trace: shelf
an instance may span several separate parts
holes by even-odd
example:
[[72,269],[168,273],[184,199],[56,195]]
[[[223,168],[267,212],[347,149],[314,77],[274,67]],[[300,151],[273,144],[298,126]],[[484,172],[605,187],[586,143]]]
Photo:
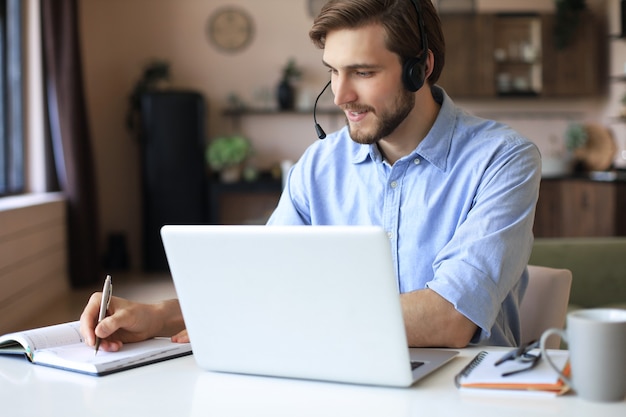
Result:
[[274,177],[268,172],[262,172],[257,180],[251,182],[243,181],[232,183],[221,183],[216,174],[212,176],[209,186],[209,223],[214,224],[264,224],[271,213],[277,205],[282,189],[282,180]]
[[498,97],[508,97],[512,98],[519,97],[538,97],[539,93],[535,91],[517,91],[503,92],[499,91],[498,93],[497,91]]
[[[232,117],[251,115],[271,116],[286,115],[309,115],[313,114],[313,109],[305,110],[300,110],[296,109],[292,110],[265,109],[259,108],[243,108],[241,109],[229,109],[223,110],[222,115]],[[319,106],[315,112],[319,115],[343,115],[343,111],[337,108],[319,108]]]
[[540,65],[541,61],[537,59],[531,60],[524,60],[520,59],[512,60],[499,60],[495,60],[496,65],[507,66],[527,66]]
[[213,190],[217,190],[221,193],[228,192],[243,192],[247,193],[262,192],[280,192],[282,188],[281,178],[275,178],[268,172],[261,172],[256,180],[248,181],[243,180],[233,183],[227,183],[220,181],[218,175],[212,175],[209,187]]

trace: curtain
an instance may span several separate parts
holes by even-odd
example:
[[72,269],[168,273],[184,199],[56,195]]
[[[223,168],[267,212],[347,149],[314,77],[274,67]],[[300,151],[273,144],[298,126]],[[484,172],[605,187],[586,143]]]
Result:
[[58,183],[67,200],[68,248],[68,267],[71,284],[76,287],[101,281],[98,242],[99,238],[96,187],[93,161],[83,84],[78,24],[78,0],[41,0],[42,43],[44,62],[44,80],[48,121],[48,130],[51,142]]

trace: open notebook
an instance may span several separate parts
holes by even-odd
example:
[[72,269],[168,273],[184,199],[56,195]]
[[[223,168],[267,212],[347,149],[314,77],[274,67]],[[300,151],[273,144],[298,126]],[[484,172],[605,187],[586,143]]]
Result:
[[291,226],[164,226],[160,232],[196,360],[203,369],[216,371],[390,386],[408,386],[450,360],[459,352],[442,349],[408,349],[396,280],[393,270],[388,237],[381,228],[357,226],[323,226],[313,227]]

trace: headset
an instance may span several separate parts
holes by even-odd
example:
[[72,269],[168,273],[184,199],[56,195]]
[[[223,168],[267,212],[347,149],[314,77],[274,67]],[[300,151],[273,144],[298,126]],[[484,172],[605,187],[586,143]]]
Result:
[[[406,58],[403,63],[402,80],[405,88],[411,92],[415,92],[421,88],[425,82],[426,62],[428,55],[428,45],[426,33],[419,0],[410,0],[416,10],[421,41],[421,53],[416,57]],[[313,116],[315,129],[319,139],[323,139],[327,136],[322,127],[317,123],[316,116],[316,112],[318,101],[327,88],[331,85],[330,80],[316,98],[313,109]]]
[[425,81],[426,63],[428,55],[428,43],[423,19],[421,11],[420,0],[411,0],[411,2],[415,8],[418,18],[418,25],[421,41],[421,51],[419,56],[405,59],[403,66],[403,70],[402,77],[405,88],[409,91],[414,92],[420,89],[423,85]]

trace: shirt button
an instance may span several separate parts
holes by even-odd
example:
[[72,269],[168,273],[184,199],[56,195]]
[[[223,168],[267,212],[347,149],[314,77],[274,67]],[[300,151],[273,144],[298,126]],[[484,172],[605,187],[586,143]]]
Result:
[[387,235],[390,240],[393,239],[393,232],[388,231],[387,234]]
[[390,184],[390,187],[394,189],[398,186],[398,183],[396,181],[392,181]]
[[415,158],[413,162],[414,162],[415,165],[419,165],[421,162],[422,161],[418,158]]

